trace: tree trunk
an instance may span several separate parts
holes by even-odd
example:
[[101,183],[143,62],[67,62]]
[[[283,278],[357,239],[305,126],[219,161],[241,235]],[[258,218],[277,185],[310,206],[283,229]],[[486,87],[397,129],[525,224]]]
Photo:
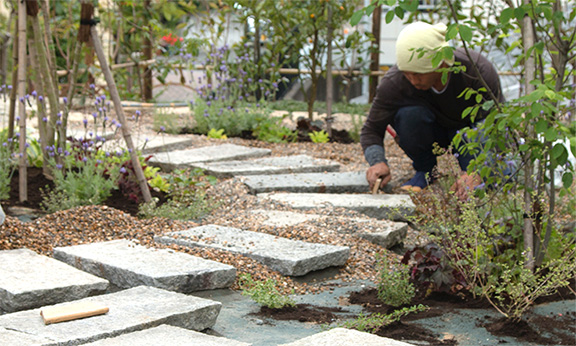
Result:
[[326,119],[326,126],[329,137],[332,137],[332,127],[331,125],[333,121],[332,113],[333,93],[332,56],[332,38],[333,34],[332,27],[332,8],[330,4],[328,7],[328,16],[327,39],[327,55],[326,78],[326,104],[327,108]]
[[[523,235],[524,239],[525,267],[529,269],[534,270],[535,263],[534,258],[534,228],[533,217],[534,219],[533,198],[532,193],[535,187],[533,178],[534,168],[529,158],[529,154],[525,154],[524,161],[526,165],[526,172],[524,180],[525,187],[524,194],[524,205],[525,210]],[[525,90],[528,95],[536,89],[531,83],[535,79],[536,71],[536,65],[533,51],[528,55],[534,45],[535,37],[531,16],[525,15],[522,22],[522,34],[523,48],[525,56]],[[531,125],[528,129],[528,138],[534,138],[534,129]],[[523,0],[523,4],[529,4],[531,0]]]
[[[152,69],[150,65],[146,65],[144,69],[144,80],[143,97],[146,102],[151,102],[153,98],[153,86]],[[145,35],[143,45],[143,54],[145,60],[150,60],[153,58],[152,39],[152,31],[149,26]],[[145,10],[147,13],[150,12],[150,0],[146,0],[144,3]]]
[[131,135],[129,125],[126,121],[117,88],[111,72],[95,26],[92,26],[91,33],[93,44],[109,89],[110,95],[112,99],[118,119],[121,125],[121,130],[131,157],[132,164],[144,198],[145,202],[149,202],[152,200],[150,191],[139,160],[138,154],[134,146]]
[[26,93],[26,23],[27,17],[26,12],[26,4],[22,1],[18,1],[18,71],[17,69],[18,81],[17,87],[18,89],[18,95],[22,101],[19,104],[19,124],[20,128],[19,145],[20,156],[19,161],[19,201],[24,202],[28,200],[27,183],[27,166],[26,143],[26,114],[24,97]]
[[19,50],[18,25],[14,26],[13,48],[12,52],[13,62],[13,68],[11,81],[12,87],[10,94],[9,116],[8,125],[8,138],[14,138],[15,119],[17,91],[18,87],[17,85],[18,75],[18,71],[16,67],[20,65],[18,60],[19,54]]
[[66,124],[65,119],[61,120],[62,122],[61,126],[56,126],[58,119],[58,114],[60,109],[58,93],[56,84],[52,77],[52,73],[50,68],[46,50],[44,44],[39,23],[37,16],[32,16],[32,26],[34,38],[33,39],[40,66],[40,73],[42,77],[47,99],[50,106],[50,117],[48,126],[46,128],[46,141],[43,145],[52,146],[55,142],[56,127],[58,128],[59,142],[59,147],[64,147],[66,135]]
[[[44,81],[40,73],[38,57],[35,45],[31,44],[29,47],[29,57],[31,70],[36,81],[36,89],[37,95],[45,95]],[[39,133],[39,143],[48,143],[46,135],[47,122],[42,121],[46,116],[46,110],[43,102],[37,101],[37,117]],[[42,156],[43,160],[43,174],[48,175],[50,170],[48,162],[49,157],[46,149],[46,145],[41,145]],[[28,29],[32,32],[32,17],[28,16]]]
[[[380,44],[381,22],[381,6],[377,6],[374,10],[372,16],[372,33],[374,37],[374,41],[372,44],[371,60],[370,71],[379,71],[380,67],[379,59],[380,51]],[[373,75],[369,77],[369,102],[372,102],[375,96],[378,83],[378,75]]]

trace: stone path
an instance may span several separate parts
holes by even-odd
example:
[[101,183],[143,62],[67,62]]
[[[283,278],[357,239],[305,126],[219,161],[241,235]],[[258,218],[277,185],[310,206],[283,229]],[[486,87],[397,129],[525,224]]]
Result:
[[[214,326],[222,307],[221,303],[189,294],[201,290],[207,292],[230,286],[235,278],[237,268],[174,251],[145,248],[126,239],[106,242],[54,248],[54,259],[38,255],[26,249],[0,252],[0,313],[0,339],[3,345],[35,344],[42,345],[74,345],[78,344],[103,345],[251,345],[240,340],[233,340],[197,332]],[[356,224],[357,235],[388,248],[402,242],[406,234],[407,224],[390,220],[413,214],[414,206],[407,195],[369,195],[363,172],[341,172],[338,163],[302,155],[269,158],[270,150],[227,144],[173,151],[166,149],[186,145],[186,141],[172,140],[164,142],[165,146],[150,142],[149,152],[156,152],[149,163],[167,171],[182,168],[199,167],[214,175],[239,179],[258,197],[288,204],[297,209],[339,207],[363,212],[367,218],[342,218],[338,221]],[[283,238],[259,232],[216,225],[206,225],[183,231],[166,234],[155,238],[158,243],[192,246],[213,247],[250,256],[284,275],[299,276],[346,264],[350,251],[349,247],[310,243]],[[297,340],[286,345],[336,345],[361,344],[402,346],[407,344],[361,332],[338,328]],[[84,301],[98,302],[111,308],[107,314],[45,326],[40,316],[41,309],[53,304],[60,306]],[[326,215],[265,210],[253,210],[262,217],[263,224],[285,227],[299,223],[321,221]],[[371,228],[363,227],[370,217],[380,220],[370,220]]]
[[258,232],[247,231],[239,229],[214,225],[206,225],[183,231],[169,233],[163,236],[155,237],[155,241],[165,244],[174,244],[193,247],[210,247],[242,254],[252,258],[266,265],[284,275],[297,276],[302,276],[312,271],[324,269],[331,266],[341,266],[347,261],[350,251],[348,247],[309,243],[301,241],[292,240]]
[[123,288],[128,288],[143,285],[161,288],[177,292],[188,293],[201,290],[223,288],[231,286],[236,276],[236,269],[232,266],[186,254],[163,249],[150,249],[127,240],[116,240],[107,242],[55,248],[53,257],[77,268],[108,280],[117,286]]
[[105,292],[109,285],[108,281],[79,270],[52,258],[40,255],[28,249],[19,249],[0,251],[0,310],[11,312],[39,307],[82,298],[92,295],[101,294]]

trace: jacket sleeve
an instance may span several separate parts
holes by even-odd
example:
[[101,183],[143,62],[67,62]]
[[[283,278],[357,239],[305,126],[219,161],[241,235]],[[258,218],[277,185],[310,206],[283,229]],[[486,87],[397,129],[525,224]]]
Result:
[[382,80],[378,88],[366,120],[361,130],[360,137],[360,142],[365,157],[370,165],[373,165],[380,162],[387,162],[385,158],[384,143],[384,139],[387,126],[392,123],[397,107],[394,102],[396,91],[395,81],[392,75],[389,79],[388,74],[396,74],[391,70]]

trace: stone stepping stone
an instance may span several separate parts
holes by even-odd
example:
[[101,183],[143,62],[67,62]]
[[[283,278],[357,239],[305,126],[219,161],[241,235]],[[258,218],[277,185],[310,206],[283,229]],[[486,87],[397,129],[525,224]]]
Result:
[[166,345],[168,339],[170,345],[187,346],[250,346],[251,344],[229,339],[222,337],[217,337],[194,331],[177,327],[166,325],[162,325],[157,327],[122,335],[112,338],[104,339],[83,345],[88,346],[120,346],[153,345]]
[[261,157],[266,156],[271,154],[271,150],[267,149],[255,148],[230,144],[217,145],[159,153],[156,154],[147,162],[151,165],[159,167],[163,170],[169,172],[176,169],[189,168],[194,164],[205,162],[235,160],[242,160],[250,158]]
[[244,184],[248,187],[251,194],[255,194],[278,191],[306,193],[361,193],[369,191],[369,186],[365,177],[365,172],[329,172],[327,173],[303,173],[287,174],[265,175],[254,175],[241,177]]
[[29,309],[51,304],[74,300],[90,296],[104,293],[110,285],[108,281],[82,271],[52,258],[38,254],[30,249],[21,249],[0,251],[0,311],[11,312]]
[[[81,302],[93,302],[109,307],[109,312],[105,314],[66,322],[45,325],[40,314],[41,308],[0,315],[0,327],[11,331],[49,340],[51,345],[76,345],[116,336],[165,324],[200,331],[213,326],[221,309],[221,303],[189,295],[164,290],[152,287],[141,286],[114,293],[86,298],[73,302],[59,304],[56,306],[63,306]],[[19,346],[23,343],[7,344],[2,342],[3,346]]]
[[279,345],[282,346],[308,346],[312,345],[319,346],[340,346],[359,345],[382,346],[415,346],[411,344],[384,337],[382,337],[372,334],[355,330],[343,328],[335,328],[330,330],[309,336],[290,343]]
[[318,208],[335,207],[348,209],[360,212],[371,217],[379,219],[401,220],[408,216],[413,214],[415,210],[415,206],[409,195],[387,194],[339,194],[317,193],[263,193],[257,195],[259,198],[268,199],[287,204],[296,209],[307,210]]
[[3,346],[7,346],[36,345],[53,345],[53,343],[48,339],[34,335],[30,335],[26,333],[15,331],[0,327],[0,341]]
[[175,244],[192,247],[210,247],[241,254],[254,259],[284,275],[301,276],[313,271],[333,266],[343,266],[347,260],[350,252],[349,247],[337,246],[292,240],[258,232],[247,231],[235,228],[215,225],[205,225],[184,231],[172,232],[162,236],[155,237],[155,241],[166,244]]
[[261,223],[264,225],[280,227],[288,227],[309,221],[317,221],[321,222],[324,218],[328,221],[337,221],[349,225],[358,230],[355,234],[373,243],[387,248],[391,248],[396,245],[401,243],[405,239],[408,228],[408,224],[403,222],[396,222],[388,220],[376,220],[357,218],[339,217],[335,218],[316,214],[304,214],[295,212],[285,211],[254,210],[253,213],[265,216],[267,218]]
[[235,176],[244,175],[280,174],[291,173],[328,172],[334,172],[340,170],[340,164],[334,161],[323,159],[314,158],[307,155],[293,155],[289,156],[274,157],[246,160],[223,161],[215,162],[206,162],[192,163],[191,166],[203,169],[205,173],[220,178],[227,178]]
[[236,269],[232,266],[167,249],[154,249],[139,245],[127,240],[115,240],[111,241],[66,247],[54,248],[54,257],[77,268],[108,280],[117,286],[123,288],[128,288],[143,285],[156,287],[172,291],[187,293],[202,290],[225,288],[233,284],[236,274]]

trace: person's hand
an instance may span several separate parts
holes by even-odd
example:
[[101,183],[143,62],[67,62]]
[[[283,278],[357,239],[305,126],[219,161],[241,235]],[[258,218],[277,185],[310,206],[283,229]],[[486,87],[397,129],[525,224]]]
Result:
[[370,191],[373,191],[375,185],[377,180],[381,179],[379,189],[385,186],[389,183],[391,179],[391,175],[389,167],[386,163],[382,162],[374,165],[368,168],[366,172],[366,179],[368,182],[370,187]]
[[463,173],[452,186],[450,190],[454,192],[456,196],[460,201],[464,201],[468,199],[471,193],[473,193],[474,189],[482,183],[482,179],[478,174],[474,173],[471,174]]

